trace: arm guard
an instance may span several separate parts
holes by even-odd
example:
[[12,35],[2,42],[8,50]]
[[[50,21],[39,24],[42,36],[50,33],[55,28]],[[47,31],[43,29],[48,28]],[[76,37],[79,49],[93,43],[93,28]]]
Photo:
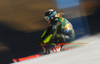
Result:
[[56,23],[52,23],[54,24],[46,30],[44,32],[41,37],[41,38],[45,44],[46,43],[50,41],[50,40],[54,38],[57,32],[58,25],[59,26],[62,24],[58,21],[54,22]]

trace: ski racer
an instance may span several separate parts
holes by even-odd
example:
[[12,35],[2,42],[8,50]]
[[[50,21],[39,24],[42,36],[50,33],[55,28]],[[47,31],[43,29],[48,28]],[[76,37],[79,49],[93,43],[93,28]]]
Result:
[[57,13],[54,9],[50,9],[45,12],[45,16],[44,17],[47,22],[48,22],[49,26],[44,32],[41,37],[39,41],[39,45],[45,44],[51,42],[49,41],[53,40],[57,47],[58,44],[56,43],[68,43],[72,42],[75,38],[75,35],[74,30],[72,25],[68,20],[63,17],[62,18],[63,13]]

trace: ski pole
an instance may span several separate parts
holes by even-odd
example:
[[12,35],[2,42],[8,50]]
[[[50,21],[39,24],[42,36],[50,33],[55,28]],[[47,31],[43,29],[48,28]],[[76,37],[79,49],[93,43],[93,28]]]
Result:
[[[80,44],[78,45],[83,44],[90,44],[88,43],[57,43],[60,45],[73,45]],[[46,43],[48,44],[43,44],[44,46],[47,45],[57,45],[54,43]]]

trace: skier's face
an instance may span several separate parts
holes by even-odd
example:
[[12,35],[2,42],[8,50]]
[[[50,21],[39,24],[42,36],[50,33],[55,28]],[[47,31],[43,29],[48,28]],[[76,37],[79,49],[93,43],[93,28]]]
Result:
[[44,17],[47,22],[48,20],[48,24],[52,23],[51,22],[50,18],[47,16]]
[[47,20],[48,22],[49,25],[51,22],[51,20]]

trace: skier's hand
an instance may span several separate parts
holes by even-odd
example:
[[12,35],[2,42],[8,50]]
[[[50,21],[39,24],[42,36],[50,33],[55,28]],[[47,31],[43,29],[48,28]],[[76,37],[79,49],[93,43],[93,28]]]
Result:
[[44,44],[42,39],[40,39],[38,44],[39,46],[43,46],[43,44]]

